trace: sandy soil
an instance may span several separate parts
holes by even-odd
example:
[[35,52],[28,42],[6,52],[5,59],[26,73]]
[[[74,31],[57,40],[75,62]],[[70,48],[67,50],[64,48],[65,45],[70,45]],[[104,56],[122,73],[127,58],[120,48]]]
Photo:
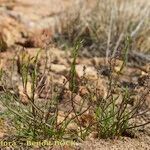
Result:
[[[73,9],[77,6],[77,1],[73,0],[11,0],[0,0],[0,33],[2,32],[4,34],[4,38],[8,46],[8,50],[2,53],[0,51],[0,60],[1,58],[0,68],[7,67],[11,66],[11,61],[9,61],[11,57],[15,55],[16,51],[13,51],[13,45],[16,49],[16,43],[24,43],[26,40],[26,35],[32,35],[32,38],[35,34],[39,38],[41,35],[41,29],[48,29],[50,33],[49,36],[49,40],[53,36],[54,32],[59,29],[62,19],[63,13],[67,12],[67,10]],[[127,137],[122,137],[118,139],[112,140],[92,139],[88,139],[78,145],[76,149],[87,150],[85,149],[94,150],[150,150],[150,125],[149,125],[137,132],[137,137],[133,138]],[[58,65],[64,65],[62,66],[54,66],[54,71],[59,72],[63,71],[61,70],[57,69],[61,67],[65,69],[68,67],[67,61],[60,59],[58,61]],[[95,58],[88,60],[85,58],[78,61],[82,63],[90,66]],[[54,48],[54,55],[64,55],[60,49],[56,52]],[[35,51],[35,47],[27,50],[34,55]],[[35,39],[38,44],[35,46],[37,47],[41,45],[39,41]],[[134,80],[134,77],[129,75],[129,80]],[[149,106],[150,104],[150,96],[147,99]],[[134,72],[135,70],[132,68],[130,68],[129,71]],[[0,112],[3,112],[3,107],[0,107]],[[144,1],[148,3],[150,1],[146,0]],[[146,119],[150,119],[150,115]],[[137,69],[136,72],[141,71]],[[144,66],[145,68],[148,66]],[[1,127],[0,130],[1,132]]]

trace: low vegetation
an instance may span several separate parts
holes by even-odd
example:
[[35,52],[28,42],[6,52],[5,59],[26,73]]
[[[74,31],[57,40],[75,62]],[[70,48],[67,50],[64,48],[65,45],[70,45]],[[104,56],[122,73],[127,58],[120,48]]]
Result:
[[[150,111],[148,106],[146,100],[150,93],[150,86],[149,82],[150,76],[150,70],[144,72],[142,77],[137,77],[136,82],[132,81],[125,81],[121,79],[124,78],[128,65],[134,66],[141,69],[141,66],[150,62],[148,53],[150,51],[148,34],[149,32],[149,10],[141,4],[138,7],[134,0],[131,2],[127,0],[124,2],[109,0],[98,0],[88,13],[83,6],[82,9],[71,18],[66,18],[66,23],[62,25],[62,32],[53,37],[53,44],[66,50],[66,55],[69,48],[71,55],[67,59],[69,67],[62,73],[64,77],[61,83],[53,79],[55,75],[52,70],[49,43],[42,49],[38,50],[35,56],[28,55],[25,48],[17,53],[17,54],[12,60],[12,65],[10,71],[0,67],[0,100],[4,109],[1,114],[0,123],[7,122],[6,127],[10,134],[5,137],[11,141],[16,140],[18,144],[23,143],[27,140],[39,141],[47,139],[53,141],[62,140],[80,142],[85,140],[90,137],[102,139],[113,139],[125,136],[134,137],[136,130],[149,124],[149,120],[139,123],[138,118],[146,115]],[[87,65],[83,66],[82,71],[82,77],[77,72],[77,68],[79,56],[81,60],[85,56],[88,60],[92,57],[100,59],[100,57],[104,57],[104,64],[95,64],[96,72],[96,77],[90,78],[87,74]],[[0,53],[7,51],[7,47],[3,39],[0,39]],[[13,72],[17,72],[18,80],[14,84]],[[137,11],[132,11],[133,7],[137,7]],[[103,86],[102,79],[106,80]],[[130,4],[136,4],[131,7]],[[52,63],[57,64],[57,61]]]
[[[96,132],[97,137],[102,138],[113,138],[127,134],[131,129],[148,124],[150,122],[146,122],[143,124],[134,124],[134,118],[146,113],[148,109],[141,113],[141,109],[145,104],[145,97],[150,93],[150,88],[146,83],[145,88],[145,92],[132,104],[134,92],[133,88],[140,85],[135,85],[135,87],[131,87],[128,85],[121,87],[121,83],[118,79],[122,75],[125,68],[126,56],[119,70],[116,72],[114,68],[115,66],[115,62],[117,58],[109,59],[109,64],[106,69],[110,71],[106,76],[108,79],[106,96],[102,95],[97,85],[88,84],[88,80],[86,77],[86,67],[83,68],[84,72],[83,76],[79,78],[76,73],[76,61],[80,47],[82,46],[82,42],[77,42],[73,49],[72,56],[73,59],[70,68],[68,80],[64,80],[64,84],[60,87],[52,81],[50,71],[49,73],[50,68],[47,68],[47,64],[45,64],[45,68],[41,70],[38,66],[38,64],[40,57],[40,51],[36,56],[32,58],[26,55],[25,53],[19,54],[18,71],[20,74],[22,85],[22,93],[16,93],[15,88],[9,89],[5,83],[6,78],[5,77],[6,73],[1,70],[1,80],[3,91],[0,96],[0,100],[7,109],[4,114],[11,120],[12,129],[17,138],[24,139],[41,140],[46,138],[54,140],[63,139],[70,139],[78,141],[79,139],[83,140],[93,133]],[[62,112],[60,106],[60,102],[62,101],[66,91],[70,92],[70,96],[68,98],[68,102],[71,103],[69,110]],[[100,79],[99,77],[104,73],[98,72],[96,83],[98,83]],[[75,98],[79,95],[81,96],[81,100],[77,102]],[[46,96],[42,99],[40,95],[44,91]],[[69,128],[70,124],[76,127],[72,130]],[[85,87],[81,91],[79,87]],[[59,119],[62,114],[63,114],[63,118]],[[67,88],[67,83],[69,83],[69,87]]]

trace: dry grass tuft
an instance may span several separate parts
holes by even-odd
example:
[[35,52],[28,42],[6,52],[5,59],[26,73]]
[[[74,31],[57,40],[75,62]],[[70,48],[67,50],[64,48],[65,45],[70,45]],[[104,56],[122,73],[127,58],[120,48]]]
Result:
[[76,5],[74,9],[67,13],[65,18],[63,15],[62,25],[62,29],[61,33],[63,41],[67,41],[72,43],[80,38],[85,40],[85,46],[92,46],[92,50],[94,44],[100,53],[100,55],[106,51],[106,55],[111,55],[109,54],[115,55],[118,49],[121,49],[122,44],[124,41],[127,35],[131,37],[133,42],[132,49],[135,50],[145,52],[150,52],[150,44],[149,46],[150,38],[150,10],[149,12],[150,2],[147,0],[143,1],[135,0],[129,1],[131,0],[122,1],[124,0],[115,0],[117,1],[109,0],[86,1],[82,2],[79,0]]

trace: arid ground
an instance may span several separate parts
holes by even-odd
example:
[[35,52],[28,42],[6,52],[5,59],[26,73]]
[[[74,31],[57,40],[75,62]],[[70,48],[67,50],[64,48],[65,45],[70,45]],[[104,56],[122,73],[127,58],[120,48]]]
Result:
[[[15,149],[51,149],[55,150],[57,149],[70,150],[74,149],[81,150],[150,150],[150,10],[150,0],[136,0],[130,1],[116,0],[116,3],[111,0],[99,0],[99,3],[95,0],[0,0],[0,143],[0,149],[11,149],[10,145],[3,145],[2,141],[16,141],[17,145]],[[32,114],[30,117],[36,118],[35,112],[39,113],[37,106],[42,108],[43,118],[47,118],[49,114],[44,115],[45,111],[42,105],[46,103],[50,99],[54,98],[56,93],[59,93],[57,106],[54,110],[57,110],[56,131],[60,131],[58,128],[66,117],[66,113],[68,113],[68,118],[73,118],[66,128],[67,135],[60,136],[59,138],[70,138],[77,144],[73,145],[59,146],[58,145],[42,147],[35,145],[31,148],[26,145],[20,146],[21,141],[30,140],[34,141],[33,135],[29,134],[24,131],[25,126],[23,121],[20,125],[11,114],[17,115],[22,119],[20,108],[15,110],[18,106],[25,111],[31,104]],[[93,116],[96,114],[94,109],[98,109],[98,98],[105,100],[111,97],[117,97],[116,105],[118,118],[129,110],[133,114],[130,121],[129,131],[124,131],[120,130],[107,135],[100,130],[101,120],[98,124],[98,117]],[[32,83],[34,79],[37,78],[36,91],[33,97],[34,87]],[[87,109],[87,112],[79,114],[74,112],[82,105],[80,112]],[[14,121],[18,126],[18,130],[22,129],[22,133],[18,135],[17,129],[14,126]],[[37,141],[43,133],[39,131],[37,134]],[[24,73],[28,72],[30,77],[26,79]],[[49,111],[53,114],[53,107],[54,103]],[[84,134],[80,129],[84,129],[88,132]],[[75,42],[79,39],[84,42]],[[73,88],[75,83],[78,87]],[[121,126],[118,122],[117,126],[114,122],[117,127]],[[80,83],[84,80],[87,83]],[[41,136],[43,141],[48,139],[45,139]],[[12,96],[10,99],[8,93]],[[128,100],[126,104],[124,99]],[[38,52],[40,56],[37,58]],[[9,98],[10,102],[6,102]],[[54,140],[57,137],[53,136]],[[15,99],[13,95],[18,98]]]

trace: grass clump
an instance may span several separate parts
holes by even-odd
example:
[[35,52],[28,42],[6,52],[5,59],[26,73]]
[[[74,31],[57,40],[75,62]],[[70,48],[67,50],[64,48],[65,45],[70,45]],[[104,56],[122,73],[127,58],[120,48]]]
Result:
[[[83,68],[85,74],[81,77],[78,77],[76,71],[76,63],[79,50],[82,46],[82,42],[77,42],[72,53],[73,60],[71,64],[69,77],[59,88],[58,85],[53,82],[50,70],[46,63],[43,73],[39,66],[40,52],[34,57],[25,56],[23,53],[18,61],[18,71],[20,74],[23,90],[18,93],[13,90],[8,88],[3,83],[3,91],[0,96],[0,99],[3,104],[9,111],[9,117],[12,122],[17,137],[22,138],[35,140],[44,139],[59,140],[63,139],[76,140],[83,140],[91,134],[89,133],[97,132],[97,136],[100,138],[113,138],[125,135],[128,131],[130,129],[142,126],[148,124],[149,121],[143,124],[136,125],[133,121],[136,117],[146,113],[148,109],[141,113],[141,109],[145,103],[145,97],[150,93],[149,86],[145,87],[145,92],[136,101],[134,105],[130,105],[135,93],[131,90],[130,86],[126,86],[122,87],[119,77],[124,73],[121,71],[126,69],[127,53],[129,46],[129,42],[128,40],[125,47],[124,60],[118,72],[115,71],[115,65],[117,58],[108,57],[108,66],[110,73],[107,77],[107,89],[105,96],[99,93],[99,86],[89,82],[86,76],[86,67]],[[65,93],[70,93],[67,99],[67,105],[63,101]],[[82,85],[86,90],[85,94],[81,94],[80,88]],[[69,105],[69,110],[65,110],[62,112],[61,106],[65,106]],[[100,79],[101,74],[99,72],[96,81],[97,83]],[[40,95],[44,91],[46,92],[45,97],[41,98]],[[77,96],[80,96],[80,101],[75,100]],[[1,82],[4,80],[2,72],[1,74]],[[76,128],[70,129],[70,125],[76,126]],[[63,114],[63,117],[60,121],[60,114]],[[27,62],[23,60],[27,58]],[[45,62],[48,63],[47,59]],[[63,103],[63,105],[59,105]]]
[[[79,86],[76,82],[76,62],[78,51],[80,47],[80,43],[77,43],[76,47],[74,48],[72,53],[73,61],[71,65],[70,72],[68,80],[64,81],[60,89],[57,84],[53,83],[53,78],[50,71],[50,67],[46,63],[44,68],[44,69],[40,70],[39,59],[40,61],[40,53],[39,51],[35,57],[31,57],[24,52],[19,54],[19,58],[17,60],[17,71],[20,75],[21,87],[21,91],[14,90],[14,86],[11,90],[5,86],[5,76],[1,73],[1,80],[3,88],[3,92],[0,96],[0,99],[3,105],[7,108],[6,115],[12,123],[14,130],[14,134],[17,139],[25,139],[36,140],[49,139],[53,140],[70,139],[77,139],[83,136],[83,130],[80,126],[80,130],[78,132],[74,131],[73,133],[68,129],[68,125],[72,124],[72,123],[80,125],[79,121],[79,117],[87,111],[90,108],[88,107],[84,111],[82,107],[77,108],[75,102],[75,98],[78,93],[78,86]],[[66,95],[66,90],[71,91],[70,98],[68,97],[69,101],[71,104],[70,110],[62,112],[60,105],[60,103],[63,99],[63,95]],[[68,82],[69,86],[67,90],[65,86]],[[44,97],[40,97],[43,92],[45,93]],[[63,115],[62,119],[59,119],[61,115]],[[50,62],[46,60],[45,63]]]

